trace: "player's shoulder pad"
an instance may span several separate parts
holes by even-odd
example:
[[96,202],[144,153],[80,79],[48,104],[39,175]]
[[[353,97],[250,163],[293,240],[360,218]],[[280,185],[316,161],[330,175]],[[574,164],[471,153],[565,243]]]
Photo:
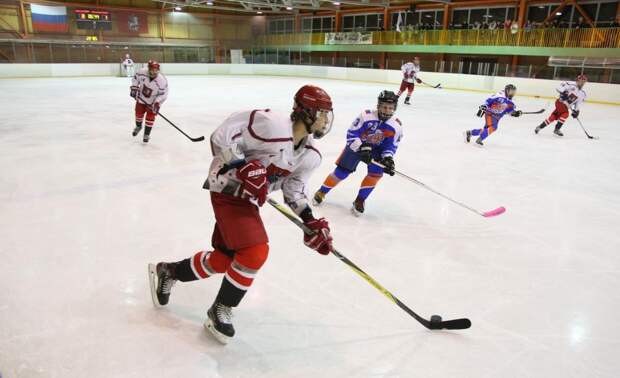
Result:
[[266,142],[285,142],[292,141],[292,127],[290,127],[290,118],[284,116],[269,109],[262,109],[258,110],[254,110],[249,113],[248,127],[248,131],[253,138]]

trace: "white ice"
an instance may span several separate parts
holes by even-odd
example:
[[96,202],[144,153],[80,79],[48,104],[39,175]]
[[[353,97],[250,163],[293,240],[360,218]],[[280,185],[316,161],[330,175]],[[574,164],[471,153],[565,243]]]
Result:
[[[535,136],[532,129],[549,114],[505,118],[482,150],[462,142],[462,131],[482,125],[474,113],[486,94],[417,87],[411,106],[399,105],[398,112],[404,126],[404,138],[396,157],[397,168],[446,194],[483,211],[504,205],[508,212],[496,218],[481,218],[397,177],[384,177],[367,203],[367,213],[356,219],[348,211],[364,172],[359,171],[331,192],[318,212],[329,219],[337,248],[424,317],[440,314],[444,319],[470,317],[473,327],[463,331],[428,331],[333,256],[321,256],[303,246],[301,231],[267,205],[261,211],[270,236],[270,257],[235,315],[236,337],[224,347],[203,330],[202,321],[219,288],[221,277],[175,286],[169,307],[154,310],[148,290],[147,262],[181,260],[208,246],[214,221],[208,194],[201,188],[210,159],[208,143],[191,143],[159,118],[148,146],[130,135],[134,122],[127,78],[75,78],[0,80],[0,374],[4,377],[616,377],[620,368],[620,294],[620,140],[618,107],[588,104],[581,110],[584,126],[601,140],[588,140],[574,120],[568,120],[562,140],[551,135],[551,126]],[[346,128],[361,110],[374,107],[379,91],[390,86],[370,83],[291,78],[215,77],[169,77],[171,93],[161,112],[192,135],[207,135],[230,113],[241,109],[266,108],[288,113],[295,90],[305,82],[320,85],[335,99],[335,130],[319,142],[324,161],[312,178],[309,190],[316,191],[343,147]],[[532,111],[549,105],[548,100],[516,97],[519,108]]]

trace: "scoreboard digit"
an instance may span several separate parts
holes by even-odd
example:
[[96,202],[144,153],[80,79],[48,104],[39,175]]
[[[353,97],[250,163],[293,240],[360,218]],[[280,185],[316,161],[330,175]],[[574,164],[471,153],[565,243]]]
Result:
[[76,16],[77,28],[83,30],[111,30],[112,25],[110,12],[106,11],[92,10],[78,9],[74,11]]

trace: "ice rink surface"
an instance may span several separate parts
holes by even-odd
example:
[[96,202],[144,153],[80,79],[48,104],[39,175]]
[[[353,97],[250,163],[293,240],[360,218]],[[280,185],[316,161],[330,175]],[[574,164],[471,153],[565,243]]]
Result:
[[[208,193],[201,189],[210,160],[209,143],[191,143],[159,118],[148,145],[130,136],[134,121],[127,79],[121,78],[0,80],[0,265],[0,374],[3,378],[33,377],[616,377],[620,368],[620,294],[620,152],[619,107],[585,104],[581,117],[589,132],[601,140],[588,140],[574,120],[567,121],[564,139],[553,137],[549,127],[536,137],[532,131],[548,114],[505,118],[482,150],[462,142],[462,130],[482,125],[474,113],[487,94],[417,87],[411,107],[400,105],[397,112],[404,125],[404,138],[395,160],[398,169],[482,211],[505,205],[506,214],[485,220],[397,177],[384,177],[367,202],[365,217],[354,218],[348,211],[365,171],[359,171],[331,192],[319,213],[329,219],[337,248],[422,316],[439,314],[446,318],[470,317],[473,328],[462,331],[427,331],[333,256],[321,256],[302,245],[302,232],[268,205],[261,210],[270,238],[270,257],[235,314],[236,337],[224,347],[204,331],[202,321],[219,288],[221,277],[174,286],[170,306],[154,310],[148,289],[147,262],[180,260],[209,245],[213,222]],[[379,91],[388,87],[378,84],[298,78],[214,77],[169,77],[171,93],[161,112],[192,135],[208,135],[230,112],[258,108],[289,112],[294,92],[306,82],[322,86],[334,99],[336,120],[333,131],[318,143],[324,158],[309,187],[312,192],[318,188],[344,145],[345,130],[362,109],[374,108]],[[531,111],[552,104],[549,100],[515,97],[518,108]]]

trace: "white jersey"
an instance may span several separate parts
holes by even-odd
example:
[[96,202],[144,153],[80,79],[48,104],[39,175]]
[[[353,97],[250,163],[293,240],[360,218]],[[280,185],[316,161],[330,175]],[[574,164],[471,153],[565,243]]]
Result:
[[148,68],[144,67],[136,72],[133,78],[131,87],[137,89],[138,96],[137,97],[137,101],[144,104],[151,105],[157,102],[162,105],[167,98],[168,94],[168,87],[167,80],[163,74],[159,73],[154,79],[150,79],[148,72]]
[[406,63],[401,66],[401,70],[403,73],[403,81],[405,81],[409,83],[413,83],[417,77],[417,75],[421,70],[420,71],[420,66],[413,63],[413,62],[410,62]]
[[575,82],[563,82],[556,90],[561,94],[568,91],[568,100],[559,100],[563,103],[570,109],[579,110],[581,104],[585,101],[586,97],[586,92],[582,89],[578,88]]
[[[312,172],[320,165],[321,155],[314,145],[312,136],[307,136],[298,146],[294,146],[293,137],[293,122],[288,115],[279,114],[268,109],[239,112],[231,115],[211,134],[211,148],[214,156],[204,188],[214,192],[223,193],[240,197],[241,182],[236,178],[236,167],[250,160],[258,160],[266,167],[269,184],[269,192],[282,190],[285,202],[299,215],[308,205],[307,182]],[[234,168],[221,172],[225,165]]]
[[124,68],[126,69],[132,67],[133,67],[134,63],[132,59],[130,58],[126,58],[122,63]]

